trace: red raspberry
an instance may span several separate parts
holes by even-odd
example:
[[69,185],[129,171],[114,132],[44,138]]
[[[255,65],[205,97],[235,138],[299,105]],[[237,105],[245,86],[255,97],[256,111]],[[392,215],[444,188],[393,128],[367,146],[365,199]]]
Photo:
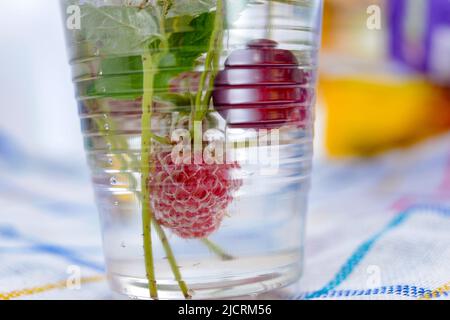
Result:
[[199,238],[204,238],[218,230],[229,206],[233,199],[233,193],[242,186],[242,180],[231,178],[231,170],[240,168],[238,164],[175,164],[170,152],[161,152],[156,154],[154,168],[154,173],[149,180],[152,207],[153,207],[156,220],[163,226],[170,229],[179,236],[186,239]]
[[231,128],[277,128],[287,125],[294,125],[301,127],[305,125],[309,118],[308,109],[312,96],[308,89],[308,84],[312,81],[310,73],[300,68],[298,60],[292,52],[277,48],[278,43],[265,39],[260,39],[249,42],[247,48],[233,51],[225,63],[225,68],[216,76],[213,94],[214,106]]

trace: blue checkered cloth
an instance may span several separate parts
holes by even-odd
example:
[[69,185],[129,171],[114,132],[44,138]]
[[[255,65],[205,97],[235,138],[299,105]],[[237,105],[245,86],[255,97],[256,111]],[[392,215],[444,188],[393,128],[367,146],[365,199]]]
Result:
[[[339,161],[317,160],[315,165],[307,228],[305,270],[296,299],[448,299],[450,295],[450,162],[450,134],[428,141],[409,149],[396,151],[370,160],[351,160]],[[0,135],[0,262],[0,299],[110,299],[112,295],[106,284],[98,218],[92,194],[86,167],[72,168],[60,163],[36,158],[17,148],[6,138]]]

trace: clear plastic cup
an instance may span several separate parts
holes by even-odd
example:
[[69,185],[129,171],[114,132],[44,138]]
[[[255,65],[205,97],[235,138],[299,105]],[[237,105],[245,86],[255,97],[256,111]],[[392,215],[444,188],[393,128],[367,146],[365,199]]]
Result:
[[295,284],[301,276],[303,240],[311,166],[317,56],[320,40],[322,2],[318,0],[267,1],[227,0],[170,0],[166,1],[94,0],[62,0],[68,46],[86,151],[101,219],[105,257],[110,284],[115,292],[133,298],[154,299],[207,298],[222,299],[263,295]]

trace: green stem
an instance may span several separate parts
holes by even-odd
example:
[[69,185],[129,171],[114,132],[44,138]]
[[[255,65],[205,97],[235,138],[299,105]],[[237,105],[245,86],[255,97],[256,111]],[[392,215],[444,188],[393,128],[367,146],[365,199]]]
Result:
[[188,287],[182,279],[181,274],[171,247],[165,234],[164,231],[154,217],[151,206],[150,195],[150,186],[148,183],[148,177],[153,173],[154,165],[152,157],[152,142],[154,138],[151,125],[153,110],[153,95],[154,81],[158,64],[162,56],[168,49],[168,43],[165,34],[165,30],[163,16],[160,14],[160,30],[163,37],[160,47],[161,52],[157,52],[153,57],[150,53],[142,55],[144,78],[143,88],[142,113],[142,158],[141,167],[142,175],[141,179],[142,199],[142,212],[144,239],[144,251],[146,268],[150,294],[151,298],[157,298],[157,287],[155,277],[151,231],[152,222],[153,223],[167,256],[168,261],[175,278],[186,299],[191,298]]
[[[147,182],[151,174],[153,174],[152,143],[155,136],[152,132],[151,123],[153,111],[153,95],[154,79],[156,72],[155,66],[159,63],[160,53],[153,57],[150,53],[142,55],[144,78],[142,109],[142,161],[141,166],[142,176],[141,180],[142,198],[142,212],[144,239],[144,251],[147,276],[149,284],[150,296],[155,299],[157,298],[157,289],[155,277],[154,263],[151,232],[152,222],[159,236],[175,278],[178,282],[181,290],[186,299],[190,298],[189,291],[186,284],[181,278],[181,274],[174,255],[163,229],[156,221],[151,206],[150,191],[150,186]],[[166,140],[161,142],[167,142]]]
[[155,273],[151,229],[153,214],[150,202],[150,187],[147,182],[150,175],[153,162],[151,155],[152,143],[151,124],[153,109],[153,85],[155,73],[151,54],[144,54],[142,57],[144,78],[143,85],[142,116],[141,159],[141,197],[143,233],[144,243],[144,250],[146,274],[148,280],[150,296],[153,300],[158,298],[157,286]]
[[[208,110],[211,97],[211,93],[214,79],[218,72],[221,47],[222,42],[223,32],[223,0],[217,0],[216,14],[213,32],[212,31],[211,39],[206,57],[204,70],[202,73],[196,98],[195,103],[194,121],[202,121]],[[204,99],[203,95],[208,77],[210,73],[208,88],[205,98]]]
[[163,137],[157,135],[152,132],[151,133],[152,139],[161,144],[167,145],[171,145],[171,142],[169,138]]
[[206,246],[214,253],[223,260],[226,261],[234,260],[234,257],[227,253],[221,248],[219,246],[208,239],[206,238],[205,238],[201,240],[204,245]]
[[273,1],[269,1],[268,4],[268,20],[269,20],[268,24],[267,33],[267,37],[268,39],[272,39],[273,33],[273,28],[274,10],[274,6]]
[[178,265],[174,254],[167,237],[163,229],[155,219],[153,219],[154,226],[162,244],[168,260],[169,264],[177,282],[183,294],[186,299],[191,299],[192,297],[186,284],[183,280],[181,274],[180,270]]

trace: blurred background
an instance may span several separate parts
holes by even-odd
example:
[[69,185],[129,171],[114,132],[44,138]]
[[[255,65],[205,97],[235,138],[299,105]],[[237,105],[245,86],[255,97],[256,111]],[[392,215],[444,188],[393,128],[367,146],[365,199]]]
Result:
[[324,30],[319,93],[321,100],[319,105],[324,108],[325,122],[324,145],[329,156],[370,156],[394,148],[410,145],[427,137],[441,133],[450,128],[450,2],[446,0],[366,0],[350,1],[328,0],[325,4]]
[[[441,208],[442,203],[450,199],[450,162],[449,157],[450,131],[450,0],[325,0],[324,25],[317,110],[316,147],[316,160],[307,239],[307,265],[303,289],[316,290],[339,269],[345,255],[359,245],[368,234],[374,234],[396,214],[412,204],[431,203]],[[0,1],[0,111],[0,205],[3,209],[0,213],[0,297],[29,296],[33,290],[3,294],[4,291],[33,287],[65,279],[67,264],[81,265],[89,270],[86,282],[99,280],[96,275],[103,272],[103,266],[97,217],[90,188],[69,67],[67,61],[60,10],[57,0],[21,0],[17,1]],[[410,227],[386,246],[381,255],[367,262],[380,266],[386,274],[383,285],[428,285],[430,290],[449,280],[450,246],[448,242],[448,219],[429,218]],[[98,287],[64,294],[60,292],[57,298],[101,298],[107,294],[106,284]],[[365,281],[365,271],[360,269],[361,280],[354,278],[349,287],[360,288]],[[417,259],[408,269],[418,271],[404,274],[405,261],[413,261]],[[432,259],[421,258],[431,252]],[[400,293],[411,292],[401,287]],[[405,244],[399,248],[392,244]]]
[[63,35],[62,20],[58,1],[52,0],[36,1],[32,0],[22,1],[1,1],[0,10],[3,14],[0,25],[0,67],[2,71],[0,77],[1,112],[0,123],[0,152],[6,152],[6,144],[12,144],[17,147],[26,148],[32,155],[51,159],[62,158],[68,164],[76,165],[80,163],[84,164],[84,158],[77,111],[68,63]]

